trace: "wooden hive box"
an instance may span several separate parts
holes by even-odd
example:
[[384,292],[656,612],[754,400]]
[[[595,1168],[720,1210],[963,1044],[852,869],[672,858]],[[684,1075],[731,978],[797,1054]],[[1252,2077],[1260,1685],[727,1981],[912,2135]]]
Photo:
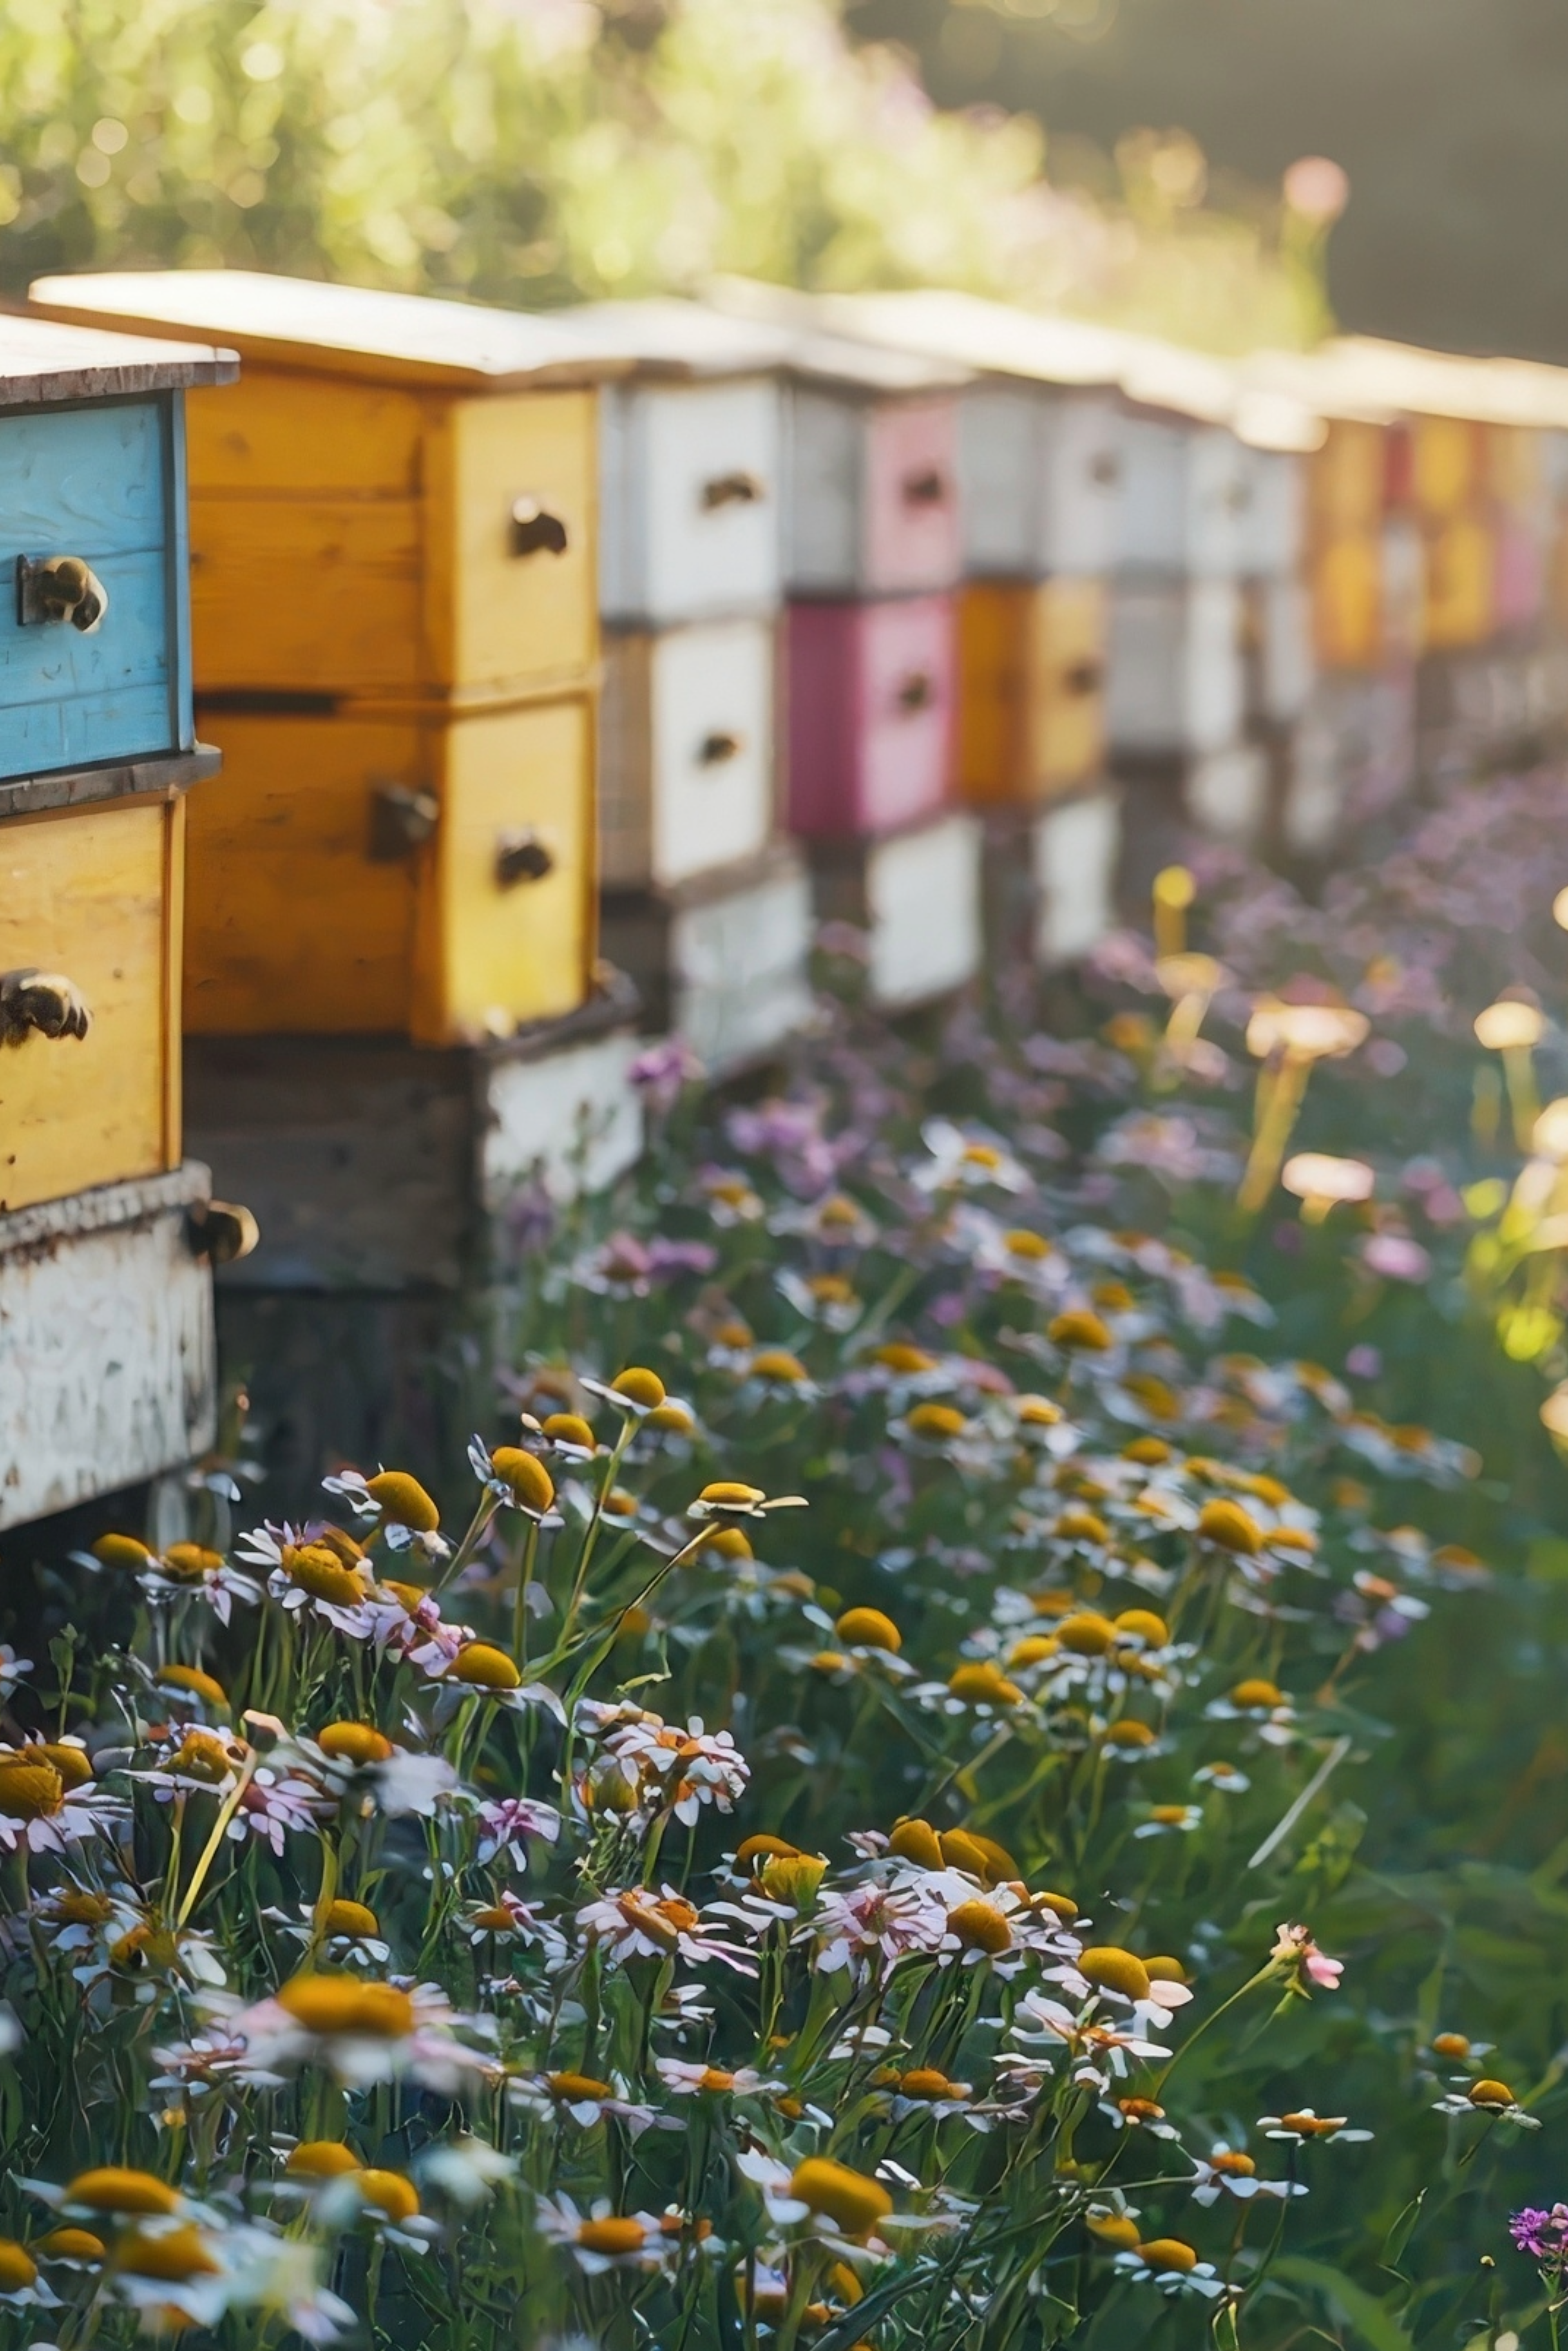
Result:
[[507,1197],[536,1184],[553,1196],[613,1177],[636,1153],[640,1124],[624,1077],[637,1044],[628,992],[599,982],[593,789],[599,695],[596,388],[612,367],[549,321],[456,304],[225,270],[43,280],[34,299],[57,314],[144,320],[184,338],[218,333],[245,358],[235,411],[199,392],[190,425],[196,708],[225,752],[225,781],[191,826],[187,882],[186,1081],[193,1133],[261,1220],[264,1243],[233,1280],[256,1290],[440,1292],[490,1279]]
[[180,1032],[184,792],[219,765],[195,740],[189,652],[183,401],[189,390],[231,383],[236,368],[229,354],[14,318],[0,322],[0,1529],[169,1469],[211,1438],[214,1411],[207,1170],[182,1163]]
[[688,300],[650,299],[591,306],[564,315],[567,325],[632,371],[606,391],[601,465],[601,602],[604,629],[605,686],[599,765],[601,935],[607,955],[636,979],[649,1027],[678,1033],[712,1076],[772,1059],[810,1011],[807,969],[811,931],[809,883],[799,853],[782,837],[777,785],[780,659],[777,620],[782,593],[783,376],[790,340],[773,329],[744,326]]
[[989,377],[962,392],[959,408],[959,477],[964,568],[968,578],[1034,580],[1048,576],[1102,577],[1114,563],[1118,545],[1122,471],[1120,402],[1112,389],[1061,386]]
[[200,708],[226,749],[226,779],[191,828],[187,972],[190,1029],[207,1033],[396,1031],[427,1043],[471,1043],[571,1011],[588,997],[595,952],[592,790],[597,639],[595,386],[606,367],[549,321],[466,306],[227,270],[41,280],[33,297],[54,312],[148,322],[186,336],[219,333],[242,351],[246,370],[233,408],[198,397],[191,422],[194,666]]
[[1052,578],[1034,581],[970,580],[959,593],[958,613],[957,769],[960,796],[977,807],[1029,807],[1082,789],[1103,774],[1106,749],[1105,695],[1110,609],[1109,583],[1095,578]]

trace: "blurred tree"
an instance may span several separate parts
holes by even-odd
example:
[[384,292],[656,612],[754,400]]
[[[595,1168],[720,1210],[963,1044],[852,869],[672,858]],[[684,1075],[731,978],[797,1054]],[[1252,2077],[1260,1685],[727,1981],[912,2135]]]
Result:
[[1118,144],[1144,126],[1180,125],[1218,166],[1270,185],[1303,153],[1331,155],[1348,171],[1352,202],[1333,242],[1328,285],[1335,309],[1347,327],[1440,344],[1568,360],[1568,251],[1559,227],[1568,199],[1568,8],[1562,0],[852,0],[848,20],[863,37],[908,42],[938,100],[954,106],[999,102],[1033,112],[1049,131],[1052,178],[1111,179]]
[[1201,176],[1167,141],[1111,202],[1046,183],[1039,128],[1026,117],[935,110],[905,61],[884,47],[848,47],[831,0],[6,0],[0,20],[0,284],[16,291],[43,269],[229,263],[458,292],[524,306],[699,284],[716,269],[818,286],[948,284],[1147,325],[1214,344],[1312,336],[1322,300],[1313,253],[1279,230],[1278,208],[1206,207]]

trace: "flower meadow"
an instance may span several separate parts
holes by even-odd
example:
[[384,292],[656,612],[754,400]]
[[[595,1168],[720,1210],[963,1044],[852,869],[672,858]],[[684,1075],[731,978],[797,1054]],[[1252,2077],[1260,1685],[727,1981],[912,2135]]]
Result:
[[798,1061],[770,1094],[706,1100],[667,1053],[644,1066],[654,1143],[634,1188],[530,1226],[509,1293],[506,1372],[461,1462],[340,1464],[288,1519],[254,1508],[241,1464],[204,1464],[191,1541],[110,1533],[47,1582],[30,1654],[4,1653],[1,2341],[79,2351],[156,2332],[224,2343],[734,2351],[1026,2346],[1553,2343],[1568,2256],[1568,1860],[1561,1286],[1568,1228],[1568,944],[1551,914],[1567,789],[1546,774],[1457,792],[1313,900],[1218,852],[1160,876],[1147,935],[1119,934],[1083,973],[895,1033],[857,1004],[849,937]]

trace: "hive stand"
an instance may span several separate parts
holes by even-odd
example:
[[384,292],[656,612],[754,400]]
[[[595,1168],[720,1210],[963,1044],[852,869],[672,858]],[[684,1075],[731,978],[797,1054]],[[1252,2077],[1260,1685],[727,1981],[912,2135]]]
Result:
[[228,353],[8,317],[0,326],[0,1529],[11,1528],[157,1476],[212,1442],[215,1405],[210,1258],[234,1236],[234,1218],[212,1215],[207,1168],[183,1161],[179,1049],[184,793],[219,764],[195,739],[190,677],[183,402],[187,389],[232,383],[237,365]]
[[[352,1339],[354,1301],[385,1325],[384,1301],[480,1301],[506,1270],[517,1200],[608,1182],[636,1155],[640,1123],[625,1075],[638,1045],[630,998],[597,960],[594,778],[599,682],[596,398],[607,365],[558,324],[472,307],[230,270],[47,279],[34,300],[71,318],[132,319],[185,337],[221,335],[246,360],[233,408],[198,393],[190,421],[194,671],[202,720],[225,751],[225,779],[193,824],[189,849],[186,1081],[192,1129],[260,1218],[264,1240],[223,1306],[223,1329],[251,1349],[251,1300],[292,1300],[306,1336],[296,1349],[280,1306],[268,1318],[278,1357],[308,1356],[312,1299],[335,1298],[350,1350],[390,1383],[383,1348]],[[378,1391],[295,1419],[298,1457],[396,1439]]]

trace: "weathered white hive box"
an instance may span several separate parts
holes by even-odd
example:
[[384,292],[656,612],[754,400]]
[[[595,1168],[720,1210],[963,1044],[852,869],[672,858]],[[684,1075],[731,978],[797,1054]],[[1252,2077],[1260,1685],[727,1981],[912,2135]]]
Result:
[[180,1053],[184,791],[219,764],[194,738],[189,648],[183,398],[186,389],[231,381],[237,369],[229,354],[12,318],[0,322],[0,1528],[25,1521],[168,1469],[212,1439],[214,1405],[207,1170],[182,1162]]
[[565,315],[570,327],[632,372],[606,393],[601,465],[605,682],[599,760],[601,938],[606,954],[637,980],[649,1026],[678,1032],[714,1076],[772,1057],[809,1012],[810,898],[802,862],[781,836],[777,779],[781,677],[777,619],[782,589],[784,371],[793,339],[677,299],[593,305]]
[[977,977],[982,960],[981,895],[982,829],[978,819],[957,811],[928,822],[879,836],[820,842],[812,858],[818,910],[825,924],[845,922],[865,934],[866,983],[871,1000],[894,1012],[913,1008],[956,991]]

